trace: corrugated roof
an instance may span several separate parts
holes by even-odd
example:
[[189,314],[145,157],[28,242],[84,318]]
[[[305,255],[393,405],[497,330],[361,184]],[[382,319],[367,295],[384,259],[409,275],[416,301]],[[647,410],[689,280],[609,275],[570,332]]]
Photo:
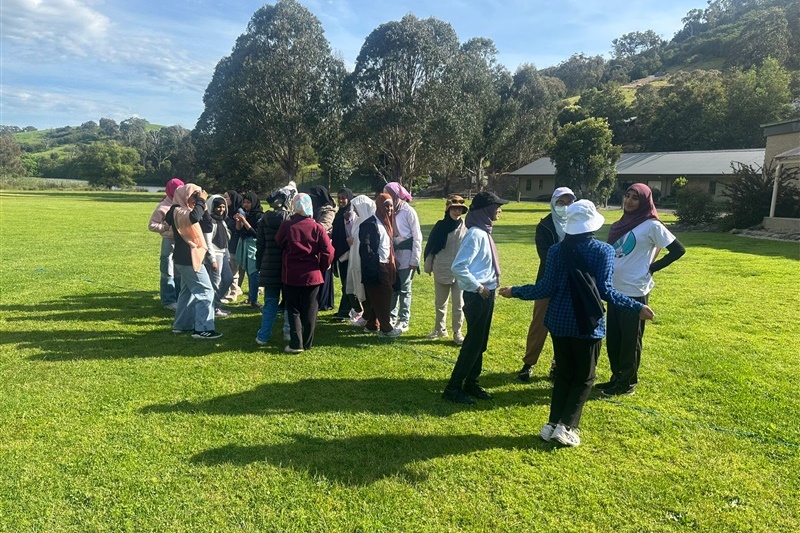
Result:
[[[634,175],[719,175],[734,173],[730,165],[736,163],[751,165],[762,166],[764,162],[765,149],[755,149],[706,151],[667,152],[643,153],[628,153],[622,154],[616,166],[619,176]],[[555,166],[549,157],[543,157],[509,174],[516,176],[535,175],[542,175],[551,176],[555,175]]]
[[798,148],[794,148],[775,156],[773,159],[779,161],[800,157],[800,147],[796,147]]

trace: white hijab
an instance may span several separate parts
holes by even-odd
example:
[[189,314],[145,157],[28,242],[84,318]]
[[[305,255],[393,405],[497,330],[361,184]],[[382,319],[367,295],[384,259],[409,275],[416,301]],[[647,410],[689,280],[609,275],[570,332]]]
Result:
[[346,294],[355,294],[362,303],[367,298],[361,280],[361,260],[359,252],[360,241],[359,238],[359,228],[362,222],[366,220],[375,214],[376,207],[374,201],[365,195],[360,195],[353,198],[351,202],[352,210],[356,217],[353,223],[353,228],[352,233],[353,243],[351,247],[350,261],[348,267],[346,289]]
[[558,237],[559,242],[563,240],[565,235],[566,215],[559,215],[556,210],[556,202],[561,196],[568,195],[572,196],[574,201],[576,197],[573,191],[567,187],[558,187],[553,193],[550,203],[550,208],[554,224]]

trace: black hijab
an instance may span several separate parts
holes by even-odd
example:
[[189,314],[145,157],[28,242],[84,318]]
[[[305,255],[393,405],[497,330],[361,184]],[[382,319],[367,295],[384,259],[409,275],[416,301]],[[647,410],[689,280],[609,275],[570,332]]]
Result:
[[348,201],[347,205],[339,209],[336,213],[333,221],[331,238],[335,251],[335,259],[337,259],[349,250],[349,245],[347,242],[344,214],[352,211],[351,202],[353,198],[353,192],[347,188],[343,188],[337,193],[346,197]]
[[440,251],[445,248],[447,241],[447,236],[453,231],[459,227],[463,222],[461,218],[454,220],[449,213],[449,209],[446,209],[443,220],[437,221],[432,229],[425,247],[423,255],[424,260],[430,255],[435,255]]
[[260,201],[256,193],[251,191],[245,194],[245,198],[251,202],[251,209],[246,214],[246,219],[254,231],[257,226],[263,214],[263,210],[261,206]]
[[327,188],[323,186],[315,186],[310,189],[309,196],[311,197],[314,213],[314,217],[316,217],[319,211],[323,206],[328,205],[335,207],[336,205]]
[[236,214],[241,207],[242,209],[242,203],[243,197],[233,190],[229,190],[226,192],[231,201],[231,204],[228,209],[228,217],[232,218],[234,214]]

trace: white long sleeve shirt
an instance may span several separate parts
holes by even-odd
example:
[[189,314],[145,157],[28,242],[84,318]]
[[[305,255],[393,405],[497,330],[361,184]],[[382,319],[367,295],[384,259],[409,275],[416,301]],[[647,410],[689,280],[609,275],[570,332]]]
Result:
[[414,238],[411,250],[399,250],[395,249],[395,259],[398,270],[419,266],[422,249],[422,234],[419,219],[415,210],[408,203],[404,203],[395,215],[395,227],[394,244],[397,244],[410,238]]

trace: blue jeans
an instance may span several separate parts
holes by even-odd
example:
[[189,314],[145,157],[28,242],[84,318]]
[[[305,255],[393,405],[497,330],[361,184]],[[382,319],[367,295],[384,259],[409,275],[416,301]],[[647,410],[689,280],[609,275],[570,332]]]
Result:
[[214,322],[214,309],[213,305],[214,291],[210,278],[204,266],[201,266],[200,272],[195,272],[192,266],[175,264],[174,267],[181,278],[181,291],[179,295],[173,329],[184,331],[192,330],[197,331],[213,331],[215,327]]
[[268,342],[272,333],[274,323],[276,319],[279,310],[280,288],[265,288],[264,295],[265,300],[262,309],[262,313],[261,326],[257,334],[257,339],[262,342]]
[[247,273],[248,279],[248,301],[251,303],[258,303],[259,273],[256,269],[256,271]]
[[397,270],[397,280],[394,287],[399,286],[399,290],[393,290],[390,307],[391,307],[391,318],[395,320],[395,324],[404,323],[408,324],[410,319],[410,313],[412,297],[412,282],[414,275],[415,269],[407,268],[409,269],[401,269]]
[[160,294],[161,304],[166,306],[177,302],[177,298],[180,291],[180,277],[174,273],[173,262],[174,240],[171,238],[162,238],[160,256]]
[[217,271],[212,269],[209,273],[215,292],[214,299],[214,306],[216,310],[221,307],[221,300],[227,293],[233,281],[233,276],[230,264],[230,254],[226,249],[223,253],[215,254],[215,260],[217,264]]

